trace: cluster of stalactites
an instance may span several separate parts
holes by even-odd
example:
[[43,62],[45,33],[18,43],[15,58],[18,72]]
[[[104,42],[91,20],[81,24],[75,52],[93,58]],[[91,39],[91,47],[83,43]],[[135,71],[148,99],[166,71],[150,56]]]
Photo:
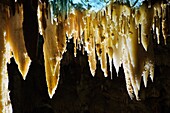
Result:
[[[61,21],[60,16],[58,16],[54,24],[53,19],[50,24],[50,14],[49,18],[45,18],[45,11],[49,9],[44,7],[45,5],[40,4],[38,13],[40,22],[39,20],[40,29],[45,39],[45,43],[44,48],[49,48],[52,50],[55,48],[55,51],[51,51],[48,49],[44,49],[44,54],[47,50],[51,55],[47,59],[45,54],[45,62],[49,59],[55,59],[60,58],[56,61],[59,63],[62,57],[58,57],[58,53],[63,54],[65,50],[66,44],[66,35],[68,40],[73,39],[74,47],[74,55],[76,58],[77,50],[86,51],[88,55],[88,60],[91,73],[94,77],[95,73],[97,60],[101,61],[100,62],[102,71],[104,72],[104,76],[107,77],[109,72],[107,71],[110,67],[110,72],[112,77],[112,67],[114,64],[117,74],[120,66],[123,65],[125,76],[127,90],[131,98],[133,98],[135,93],[136,99],[139,99],[138,94],[139,89],[140,91],[140,86],[142,75],[143,77],[144,84],[146,87],[149,74],[151,79],[153,82],[154,72],[154,63],[153,48],[152,39],[157,38],[157,42],[159,45],[161,34],[163,34],[165,46],[168,31],[167,24],[167,4],[162,3],[158,3],[151,5],[144,3],[137,9],[132,8],[126,5],[123,5],[118,3],[110,2],[106,7],[101,10],[97,12],[91,11],[84,11],[75,9],[71,12],[67,14],[67,18]],[[53,72],[55,66],[56,60],[52,63],[48,62],[51,67],[51,72]],[[54,80],[47,78],[47,84],[50,84]],[[48,85],[48,89],[56,89],[55,88]],[[63,50],[57,49],[60,47],[59,44],[62,46]],[[46,28],[43,28],[43,23],[46,23]],[[47,13],[51,14],[50,9]],[[107,62],[110,65],[107,68]],[[46,70],[46,74],[48,74],[48,70]],[[59,77],[59,69],[57,75]],[[53,75],[45,75],[48,77]],[[62,27],[58,27],[62,24]],[[46,41],[49,43],[46,45]],[[109,58],[109,63],[108,61],[107,58]]]
[[[98,12],[83,12],[75,10],[74,13],[69,14],[66,23],[66,33],[69,38],[73,38],[75,47],[74,48],[74,54],[76,57],[76,50],[78,49],[83,51],[83,53],[85,49],[88,55],[88,59],[90,70],[93,76],[95,75],[96,65],[96,56],[100,62],[102,71],[103,71],[106,78],[108,75],[108,68],[110,68],[111,75],[112,77],[112,64],[115,68],[118,75],[119,67],[123,65],[126,81],[127,89],[129,94],[132,99],[134,93],[138,100],[138,92],[140,88],[141,77],[143,76],[144,85],[147,86],[148,75],[150,75],[152,82],[154,75],[154,63],[153,50],[152,37],[157,39],[157,43],[160,43],[161,32],[164,38],[164,42],[166,45],[166,39],[168,31],[167,24],[167,17],[166,19],[167,13],[167,4],[159,3],[155,4],[149,8],[147,4],[143,4],[139,9],[133,9],[127,6],[128,5],[123,5],[115,3],[111,3],[106,7]],[[107,67],[107,63],[110,63],[109,67]],[[109,58],[109,62],[107,62],[107,57]]]

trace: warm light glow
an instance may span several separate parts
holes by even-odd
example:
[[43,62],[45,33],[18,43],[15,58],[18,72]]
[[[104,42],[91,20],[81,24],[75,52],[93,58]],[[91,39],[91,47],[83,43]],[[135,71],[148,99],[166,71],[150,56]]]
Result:
[[12,52],[17,65],[18,65],[18,68],[23,77],[24,81],[26,78],[26,76],[28,72],[30,64],[31,64],[31,61],[28,55],[26,50],[24,38],[23,31],[23,8],[22,4],[21,7],[17,2],[15,5],[16,12],[15,15],[11,15],[9,18],[8,31],[9,29],[9,37],[7,41],[9,42],[11,49]]
[[[160,29],[161,29],[164,37],[164,41],[166,45],[167,32],[166,13],[166,4],[161,3],[161,4],[148,5],[144,3],[138,8],[134,9],[126,5],[121,4],[110,1],[107,5],[100,10],[96,11],[91,10],[83,11],[76,9],[68,10],[67,15],[67,19],[63,19],[64,15],[56,15],[56,17],[53,16],[54,12],[52,6],[50,5],[48,14],[50,18],[46,18],[45,8],[46,9],[45,4],[39,4],[38,12],[40,32],[42,31],[45,40],[44,49],[44,53],[50,52],[46,48],[54,49],[55,48],[61,47],[63,51],[51,51],[51,55],[58,57],[62,59],[61,55],[65,52],[66,42],[66,38],[64,35],[60,36],[56,32],[66,33],[68,39],[73,38],[74,48],[74,55],[76,58],[77,50],[82,50],[82,52],[86,51],[88,55],[88,59],[90,70],[92,75],[95,76],[96,65],[97,61],[96,60],[100,61],[102,71],[104,72],[104,76],[107,77],[109,73],[106,68],[110,68],[111,78],[112,76],[112,66],[114,64],[117,74],[121,65],[123,65],[127,90],[131,98],[133,98],[135,94],[136,99],[139,99],[138,94],[142,77],[143,77],[144,85],[147,86],[148,75],[150,76],[153,82],[154,72],[154,62],[152,38],[156,37],[159,45],[160,35]],[[50,82],[55,80],[48,79],[47,75],[48,76],[52,76],[48,74],[48,65],[45,65],[46,69],[46,73],[48,88],[53,92],[56,87],[58,82],[59,70],[56,74],[57,78],[57,82],[54,82],[53,87],[50,86]],[[55,60],[51,64],[46,57],[52,58],[50,56],[45,55],[45,62],[48,62],[52,73],[56,66],[56,62],[60,62],[60,60]],[[46,29],[42,28],[43,22],[47,23]],[[60,28],[62,29],[57,29],[61,23],[65,26]],[[152,34],[151,29],[156,33],[154,37],[150,34]],[[64,41],[55,40],[59,37]],[[158,22],[162,22],[162,30],[160,25]],[[52,40],[57,43],[49,42]],[[109,62],[107,62],[107,57],[109,58]],[[159,13],[162,9],[163,13]],[[161,17],[165,17],[161,21]],[[107,67],[107,63],[109,63],[109,67]],[[53,21],[54,17],[56,21]],[[52,96],[51,92],[49,96]],[[80,46],[83,45],[83,48]]]
[[[44,43],[43,48],[45,65],[46,81],[47,83],[49,95],[51,99],[55,93],[60,77],[60,63],[66,50],[67,44],[71,38],[73,39],[74,47],[74,56],[77,57],[77,50],[82,50],[82,53],[87,52],[89,65],[92,76],[95,76],[97,66],[97,61],[98,59],[105,77],[111,74],[111,80],[112,78],[112,69],[114,65],[118,76],[119,67],[123,66],[127,91],[131,99],[135,97],[138,101],[140,99],[138,95],[140,88],[142,78],[143,80],[144,86],[147,87],[147,82],[149,77],[154,81],[154,70],[155,58],[153,49],[153,39],[157,40],[158,45],[161,43],[161,38],[163,35],[164,44],[167,45],[168,30],[167,17],[167,4],[163,2],[158,2],[153,4],[149,3],[145,3],[141,0],[134,5],[135,1],[130,1],[130,4],[119,3],[114,0],[102,0],[96,4],[95,0],[91,0],[86,3],[82,7],[73,5],[83,2],[83,0],[75,2],[74,0],[72,5],[70,5],[70,1],[63,1],[63,5],[55,3],[53,4],[50,2],[48,6],[46,4],[39,1],[37,15],[38,16],[39,30],[40,34],[44,36]],[[10,63],[10,58],[13,56],[20,72],[25,80],[31,63],[31,60],[28,55],[25,45],[23,30],[23,5],[18,4],[17,0],[15,0],[15,14],[11,15],[9,8],[10,7],[0,4],[0,56],[0,113],[12,113],[12,108],[9,97],[8,82],[7,63]],[[58,5],[58,7],[54,7],[54,5]],[[57,13],[56,10],[60,10]]]
[[1,19],[0,26],[1,26],[0,29],[0,113],[12,113],[12,108],[9,96],[8,83],[9,83],[8,79],[7,66],[7,62],[8,62],[10,58],[9,51],[10,53],[10,48],[7,42],[7,28],[6,30],[7,26],[7,8],[5,7],[1,4],[0,5],[0,21]]
[[4,105],[2,105],[6,107],[4,108],[2,113],[12,113],[12,106],[10,100],[8,86],[9,81],[8,79],[7,64],[8,63],[9,63],[11,56],[11,52],[9,43],[7,43],[6,38],[6,32],[4,32],[4,39],[5,53],[3,55],[3,62],[2,66],[3,68],[1,73],[2,77],[2,87],[1,85],[2,89],[1,87],[2,91],[2,100],[1,100]]
[[[66,6],[55,7],[59,10],[56,14],[56,9],[54,8],[54,4],[51,3],[47,6],[46,4],[39,1],[37,13],[39,26],[39,31],[42,36],[43,34],[44,41],[43,48],[45,65],[46,81],[47,83],[49,95],[51,99],[55,93],[60,77],[60,63],[63,57],[64,52],[66,52],[66,46],[70,39],[73,39],[74,47],[74,56],[77,57],[77,50],[82,50],[82,53],[87,52],[89,65],[92,76],[95,76],[97,66],[97,60],[99,60],[104,76],[107,77],[110,73],[112,78],[112,69],[114,65],[118,76],[119,67],[123,66],[127,91],[131,99],[135,98],[139,100],[138,92],[139,92],[142,78],[146,88],[149,76],[154,81],[154,60],[153,43],[152,38],[156,39],[158,44],[160,43],[161,33],[163,36],[165,46],[167,43],[168,30],[167,19],[167,4],[161,3],[150,4],[142,3],[143,0],[140,0],[140,3],[135,4],[131,1],[129,5],[127,4],[119,3],[112,0],[108,2],[102,1],[103,4],[98,3],[98,7],[93,0],[88,2],[91,3],[91,10],[87,4],[79,9],[75,6],[63,2]],[[28,72],[31,61],[26,50],[23,32],[23,4],[19,5],[16,0],[15,1],[15,15],[10,15],[9,7],[6,12],[0,8],[0,19],[3,20],[0,24],[0,53],[0,75],[1,73],[0,82],[0,88],[1,92],[0,99],[0,110],[2,107],[2,112],[7,113],[13,112],[11,106],[9,99],[7,68],[7,63],[10,63],[10,58],[13,56],[20,72],[25,80]],[[110,72],[107,71],[109,67]]]

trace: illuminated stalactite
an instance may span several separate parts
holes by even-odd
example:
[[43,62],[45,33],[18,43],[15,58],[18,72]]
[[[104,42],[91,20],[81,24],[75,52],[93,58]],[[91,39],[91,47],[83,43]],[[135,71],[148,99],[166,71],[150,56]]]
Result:
[[[154,72],[154,58],[152,38],[155,37],[157,38],[157,43],[160,44],[160,32],[161,30],[164,38],[164,43],[166,44],[167,31],[168,31],[167,27],[166,10],[167,5],[163,3],[158,3],[151,5],[144,3],[138,8],[132,8],[127,5],[117,3],[110,1],[107,6],[96,12],[91,10],[86,10],[86,11],[75,9],[67,12],[67,18],[63,20],[62,14],[55,17],[52,16],[53,12],[47,12],[51,14],[47,17],[53,17],[51,24],[50,19],[44,19],[41,17],[45,17],[46,13],[39,10],[39,22],[41,27],[43,23],[47,23],[46,28],[39,29],[42,31],[46,31],[51,28],[49,26],[54,26],[53,31],[62,21],[64,25],[64,29],[60,30],[66,32],[69,41],[69,39],[73,38],[74,48],[74,54],[75,58],[77,49],[87,52],[89,65],[91,73],[94,77],[95,73],[97,60],[101,61],[100,62],[102,71],[104,72],[104,76],[107,77],[109,72],[107,68],[110,67],[110,71],[112,74],[112,62],[115,67],[117,74],[122,63],[123,66],[127,85],[127,90],[131,98],[134,98],[133,93],[136,97],[136,99],[139,99],[138,94],[139,89],[140,91],[140,85],[142,77],[146,88],[149,75],[153,82]],[[53,37],[49,30],[51,38],[56,37],[55,32]],[[41,2],[38,7],[42,7],[42,3]],[[43,11],[49,10],[44,7]],[[152,30],[156,34],[152,35]],[[61,43],[57,39],[57,44]],[[107,63],[110,63],[109,67],[107,67]],[[107,62],[107,57],[109,58],[109,62]],[[57,51],[53,53],[58,53]],[[57,72],[57,77],[59,74]],[[52,25],[48,25],[49,23]]]
[[9,80],[8,82],[7,66],[7,63],[9,63],[10,57],[11,56],[9,43],[7,41],[7,19],[8,11],[7,7],[4,7],[1,3],[0,6],[0,22],[1,20],[0,24],[1,28],[0,26],[0,113],[12,113],[12,108],[9,96],[8,84]]
[[[57,87],[58,82],[60,73],[60,62],[62,58],[63,54],[66,50],[66,39],[64,27],[64,22],[60,21],[62,22],[56,23],[57,22],[52,23],[50,18],[50,12],[47,13],[49,15],[41,15],[46,13],[44,13],[44,12],[41,14],[39,14],[39,18],[43,19],[41,20],[42,22],[38,23],[42,26],[39,28],[43,27],[43,22],[45,21],[46,25],[46,28],[41,30],[44,38],[44,45],[43,49],[45,62],[46,79],[48,88],[48,91],[51,98],[54,94]],[[41,9],[43,11],[45,6],[43,5],[38,8],[39,12],[40,12]],[[50,11],[49,9],[48,11]],[[44,18],[44,21],[43,20]]]
[[12,113],[12,109],[9,97],[8,84],[7,64],[8,63],[10,63],[10,58],[14,56],[14,58],[23,77],[23,79],[25,79],[28,71],[29,70],[29,66],[31,62],[29,56],[28,56],[26,51],[23,33],[23,25],[22,27],[23,19],[23,7],[17,3],[15,5],[15,13],[13,16],[11,11],[10,13],[9,7],[1,4],[0,15],[1,24],[0,35],[1,42],[0,40],[1,45],[0,49],[1,53],[0,60],[1,66],[0,70],[1,80],[1,88],[1,92],[0,97],[1,95],[0,101],[1,99],[0,107],[1,105],[0,109],[2,113]]
[[11,47],[11,51],[12,51],[14,57],[20,71],[23,77],[23,79],[26,79],[27,72],[28,72],[31,61],[28,55],[26,50],[24,38],[23,31],[23,6],[16,3],[15,6],[15,13],[14,15],[10,15],[9,19],[7,20],[9,21],[8,26],[9,36],[7,41],[8,41]]

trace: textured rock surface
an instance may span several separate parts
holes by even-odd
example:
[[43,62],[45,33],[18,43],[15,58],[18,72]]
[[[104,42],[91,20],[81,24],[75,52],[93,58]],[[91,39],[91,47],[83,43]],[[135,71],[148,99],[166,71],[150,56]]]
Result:
[[[95,77],[92,77],[87,60],[87,55],[82,55],[81,52],[78,52],[77,57],[74,57],[74,45],[70,42],[67,47],[67,52],[65,53],[61,62],[60,78],[59,85],[57,89],[55,94],[52,99],[49,98],[45,78],[45,72],[43,56],[42,49],[43,44],[43,40],[42,36],[38,36],[38,26],[36,10],[36,3],[33,3],[28,0],[25,0],[24,5],[25,5],[24,22],[24,33],[27,51],[32,60],[32,61],[27,77],[27,78],[24,82],[16,64],[12,58],[11,60],[11,64],[8,65],[9,82],[10,96],[14,113],[43,113],[41,112],[50,113],[91,113],[138,113],[169,113],[170,111],[170,70],[170,66],[165,64],[170,61],[166,58],[170,58],[170,43],[169,38],[167,42],[168,46],[155,45],[155,50],[156,60],[157,64],[155,68],[155,72],[154,83],[149,78],[148,84],[146,89],[143,82],[139,94],[141,101],[131,100],[129,97],[126,89],[125,78],[122,67],[120,70],[118,78],[114,69],[113,72],[113,76],[111,81],[109,72],[109,77],[105,78],[101,69],[98,60],[96,75]],[[40,41],[38,47],[36,41]]]
[[170,113],[170,78],[169,74],[170,74],[169,66],[162,65],[156,66],[155,71],[155,77],[153,83],[149,78],[148,86],[149,87],[145,88],[143,82],[139,94],[140,98],[141,96],[141,101],[131,100],[130,99],[126,90],[126,85],[124,81],[125,79],[122,67],[119,73],[119,77],[116,77],[116,73],[114,69],[114,73],[113,80],[110,79],[110,77],[106,78],[105,79],[98,63],[97,68],[96,76],[92,77],[90,73],[89,67],[86,56],[79,53],[76,59],[73,54],[73,44],[68,44],[68,51],[64,55],[61,65],[61,76],[60,80],[59,85],[53,98],[49,99],[48,95],[47,88],[45,81],[45,70],[43,64],[43,60],[38,62],[32,62],[30,69],[28,73],[28,77],[24,82],[21,76],[13,59],[10,65],[8,65],[8,69],[10,81],[9,87],[11,91],[10,95],[13,107],[14,113],[43,113],[39,110],[45,109],[48,110],[53,110],[57,113],[71,113],[75,112],[82,113],[115,113],[113,112],[122,113],[137,113],[135,112],[144,113]]

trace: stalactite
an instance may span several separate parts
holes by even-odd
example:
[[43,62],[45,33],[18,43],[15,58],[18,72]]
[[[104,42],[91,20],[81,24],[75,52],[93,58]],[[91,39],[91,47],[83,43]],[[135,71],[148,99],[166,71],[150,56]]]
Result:
[[7,24],[8,12],[8,8],[1,4],[0,5],[0,22],[1,20],[0,24],[1,28],[0,26],[0,53],[1,51],[0,56],[0,113],[12,113],[12,108],[11,103],[9,97],[8,82],[9,82],[8,79],[7,66],[7,62],[8,64],[11,56],[10,50],[10,46],[8,42],[7,41]]
[[167,4],[163,4],[162,2],[161,6],[162,12],[162,24],[161,22],[162,26],[162,32],[164,39],[164,44],[167,45],[167,41],[166,41],[168,33],[168,29],[167,20]]
[[[64,27],[64,22],[61,21],[57,23],[54,21],[52,24],[50,17],[50,12],[48,12],[48,14],[47,16],[45,12],[43,12],[41,15],[40,12],[43,11],[45,11],[46,6],[45,5],[39,6],[39,12],[39,16],[38,14],[40,20],[39,23],[42,26],[43,26],[43,23],[45,20],[46,26],[47,27],[40,27],[44,38],[44,45],[43,49],[45,62],[46,80],[48,88],[49,95],[52,99],[52,97],[54,94],[57,87],[60,74],[60,62],[62,58],[63,54],[66,50],[66,37]],[[47,10],[50,11],[50,10],[49,9]],[[45,15],[42,15],[43,14]]]
[[11,51],[12,51],[14,57],[20,71],[23,77],[23,79],[26,79],[26,76],[28,72],[31,61],[28,55],[26,50],[24,38],[23,31],[23,8],[22,4],[21,7],[17,2],[15,5],[15,14],[13,15],[11,14],[8,20],[9,21],[8,25],[8,29],[9,33],[8,40],[7,40],[9,43],[11,47]]

